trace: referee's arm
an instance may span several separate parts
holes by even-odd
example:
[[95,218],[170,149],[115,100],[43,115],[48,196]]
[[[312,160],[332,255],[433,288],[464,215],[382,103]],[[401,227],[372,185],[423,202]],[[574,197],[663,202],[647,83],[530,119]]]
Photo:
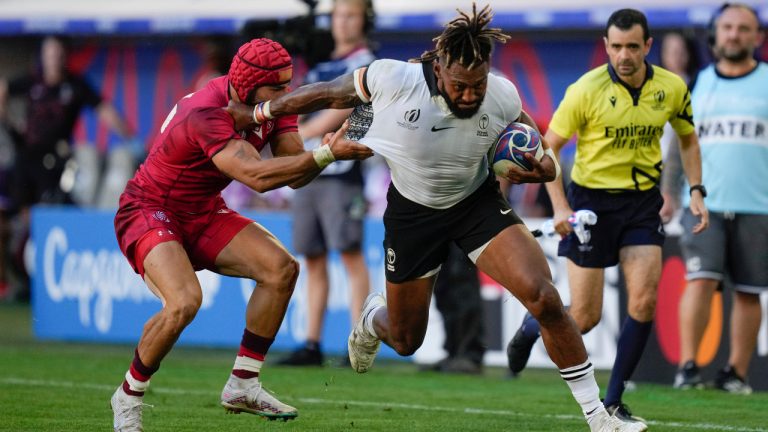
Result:
[[[687,178],[689,185],[698,185],[702,183],[701,159],[700,147],[696,133],[694,132],[679,137],[680,152],[683,168]],[[703,196],[699,190],[692,190],[690,197],[690,204],[689,208],[693,215],[700,218],[699,223],[694,226],[692,232],[696,234],[701,232],[708,227],[708,212],[704,203]]]

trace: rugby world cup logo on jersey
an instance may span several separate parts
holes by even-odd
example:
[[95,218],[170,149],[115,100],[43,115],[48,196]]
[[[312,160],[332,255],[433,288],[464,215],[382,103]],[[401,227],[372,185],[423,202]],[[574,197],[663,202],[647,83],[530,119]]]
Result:
[[417,128],[420,127],[414,124],[419,120],[420,116],[420,109],[413,109],[405,111],[403,117],[403,121],[397,121],[398,126],[411,130],[419,129]]
[[652,109],[656,111],[663,110],[665,107],[664,101],[666,96],[664,90],[659,90],[653,93],[654,104],[652,105]]
[[482,137],[486,137],[488,136],[487,127],[488,127],[490,122],[489,117],[486,113],[482,114],[478,121],[478,125],[479,129],[476,134],[477,136]]

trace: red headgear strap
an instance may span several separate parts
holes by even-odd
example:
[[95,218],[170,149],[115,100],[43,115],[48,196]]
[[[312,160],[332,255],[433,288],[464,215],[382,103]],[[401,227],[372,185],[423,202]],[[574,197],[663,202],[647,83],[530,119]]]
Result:
[[242,45],[233,59],[229,70],[228,77],[230,83],[234,88],[241,101],[245,102],[249,93],[258,86],[287,83],[292,77],[292,65],[291,58],[287,51],[278,43],[269,39],[262,38],[252,40]]

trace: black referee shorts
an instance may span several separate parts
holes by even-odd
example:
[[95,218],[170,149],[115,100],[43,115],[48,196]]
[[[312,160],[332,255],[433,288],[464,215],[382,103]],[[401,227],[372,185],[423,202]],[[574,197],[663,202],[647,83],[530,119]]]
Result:
[[575,234],[571,233],[559,242],[558,255],[566,257],[579,266],[591,268],[604,268],[619,264],[619,250],[625,246],[646,245],[663,246],[665,234],[659,213],[664,201],[658,188],[654,187],[646,191],[627,191],[615,192],[586,188],[571,181],[567,193],[567,199],[573,210],[589,209],[596,213],[598,217],[597,223],[590,228],[591,238],[587,244],[581,244]]
[[447,259],[449,242],[454,241],[466,255],[482,246],[495,237],[500,232],[511,225],[523,223],[500,193],[498,181],[489,176],[488,180],[469,196],[452,207],[445,209],[433,209],[408,200],[391,184],[387,193],[388,204],[383,218],[385,229],[384,245],[385,253],[385,271],[387,282],[400,283],[418,278],[436,269]]

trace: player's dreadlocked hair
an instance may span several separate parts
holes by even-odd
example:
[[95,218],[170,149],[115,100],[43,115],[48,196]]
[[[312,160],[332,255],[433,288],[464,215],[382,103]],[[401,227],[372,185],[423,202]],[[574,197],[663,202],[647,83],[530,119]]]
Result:
[[419,58],[412,60],[419,62],[428,62],[444,56],[448,67],[456,60],[469,70],[489,60],[494,40],[504,43],[511,37],[497,28],[486,28],[493,18],[493,12],[488,4],[478,13],[474,1],[472,7],[472,16],[458,9],[459,16],[455,18],[446,25],[444,31],[432,40],[436,43],[435,49],[424,52]]

